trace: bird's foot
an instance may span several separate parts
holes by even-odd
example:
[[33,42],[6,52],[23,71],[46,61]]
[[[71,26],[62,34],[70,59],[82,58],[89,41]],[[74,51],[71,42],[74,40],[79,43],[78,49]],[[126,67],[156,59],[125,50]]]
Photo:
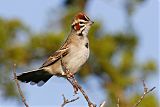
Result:
[[68,78],[74,78],[74,74],[70,73],[72,72],[67,72],[66,75]]

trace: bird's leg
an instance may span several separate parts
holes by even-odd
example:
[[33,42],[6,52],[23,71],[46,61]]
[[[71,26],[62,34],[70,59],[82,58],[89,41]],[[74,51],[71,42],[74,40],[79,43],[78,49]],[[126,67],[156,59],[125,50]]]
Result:
[[76,93],[77,95],[78,89],[78,88],[74,81],[73,80],[74,76],[66,67],[62,60],[62,55],[61,58],[61,64],[64,72],[67,79],[71,84],[73,87],[75,95]]
[[68,70],[65,64],[62,59],[63,58],[61,54],[61,62],[62,68],[64,72],[64,75],[68,78],[72,78],[73,76],[73,75],[69,70],[69,68]]

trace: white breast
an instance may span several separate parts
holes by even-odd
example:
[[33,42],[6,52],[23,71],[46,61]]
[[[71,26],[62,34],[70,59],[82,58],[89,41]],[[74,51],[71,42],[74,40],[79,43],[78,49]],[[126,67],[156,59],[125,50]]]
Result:
[[88,41],[88,40],[86,37],[85,39],[78,42],[76,43],[78,44],[75,44],[71,45],[70,49],[70,53],[64,58],[64,60],[67,64],[67,69],[71,70],[70,71],[70,72],[75,73],[76,73],[81,66],[86,62],[89,57],[89,46],[88,48],[84,45],[89,42]]

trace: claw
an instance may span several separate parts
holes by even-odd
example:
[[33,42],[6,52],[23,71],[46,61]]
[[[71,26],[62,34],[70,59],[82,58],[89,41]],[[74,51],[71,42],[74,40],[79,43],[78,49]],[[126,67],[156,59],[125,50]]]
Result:
[[73,78],[73,74],[70,72],[68,72],[67,75],[68,78]]
[[76,85],[73,86],[75,95],[78,93],[78,89]]

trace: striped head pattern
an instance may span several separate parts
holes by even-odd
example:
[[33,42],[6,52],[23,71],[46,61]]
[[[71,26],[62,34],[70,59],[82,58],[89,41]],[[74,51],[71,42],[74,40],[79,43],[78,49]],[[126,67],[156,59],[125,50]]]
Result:
[[75,16],[72,24],[72,28],[76,31],[79,36],[86,36],[87,35],[89,30],[91,26],[94,22],[89,19],[85,14],[81,12],[82,13],[79,13]]

